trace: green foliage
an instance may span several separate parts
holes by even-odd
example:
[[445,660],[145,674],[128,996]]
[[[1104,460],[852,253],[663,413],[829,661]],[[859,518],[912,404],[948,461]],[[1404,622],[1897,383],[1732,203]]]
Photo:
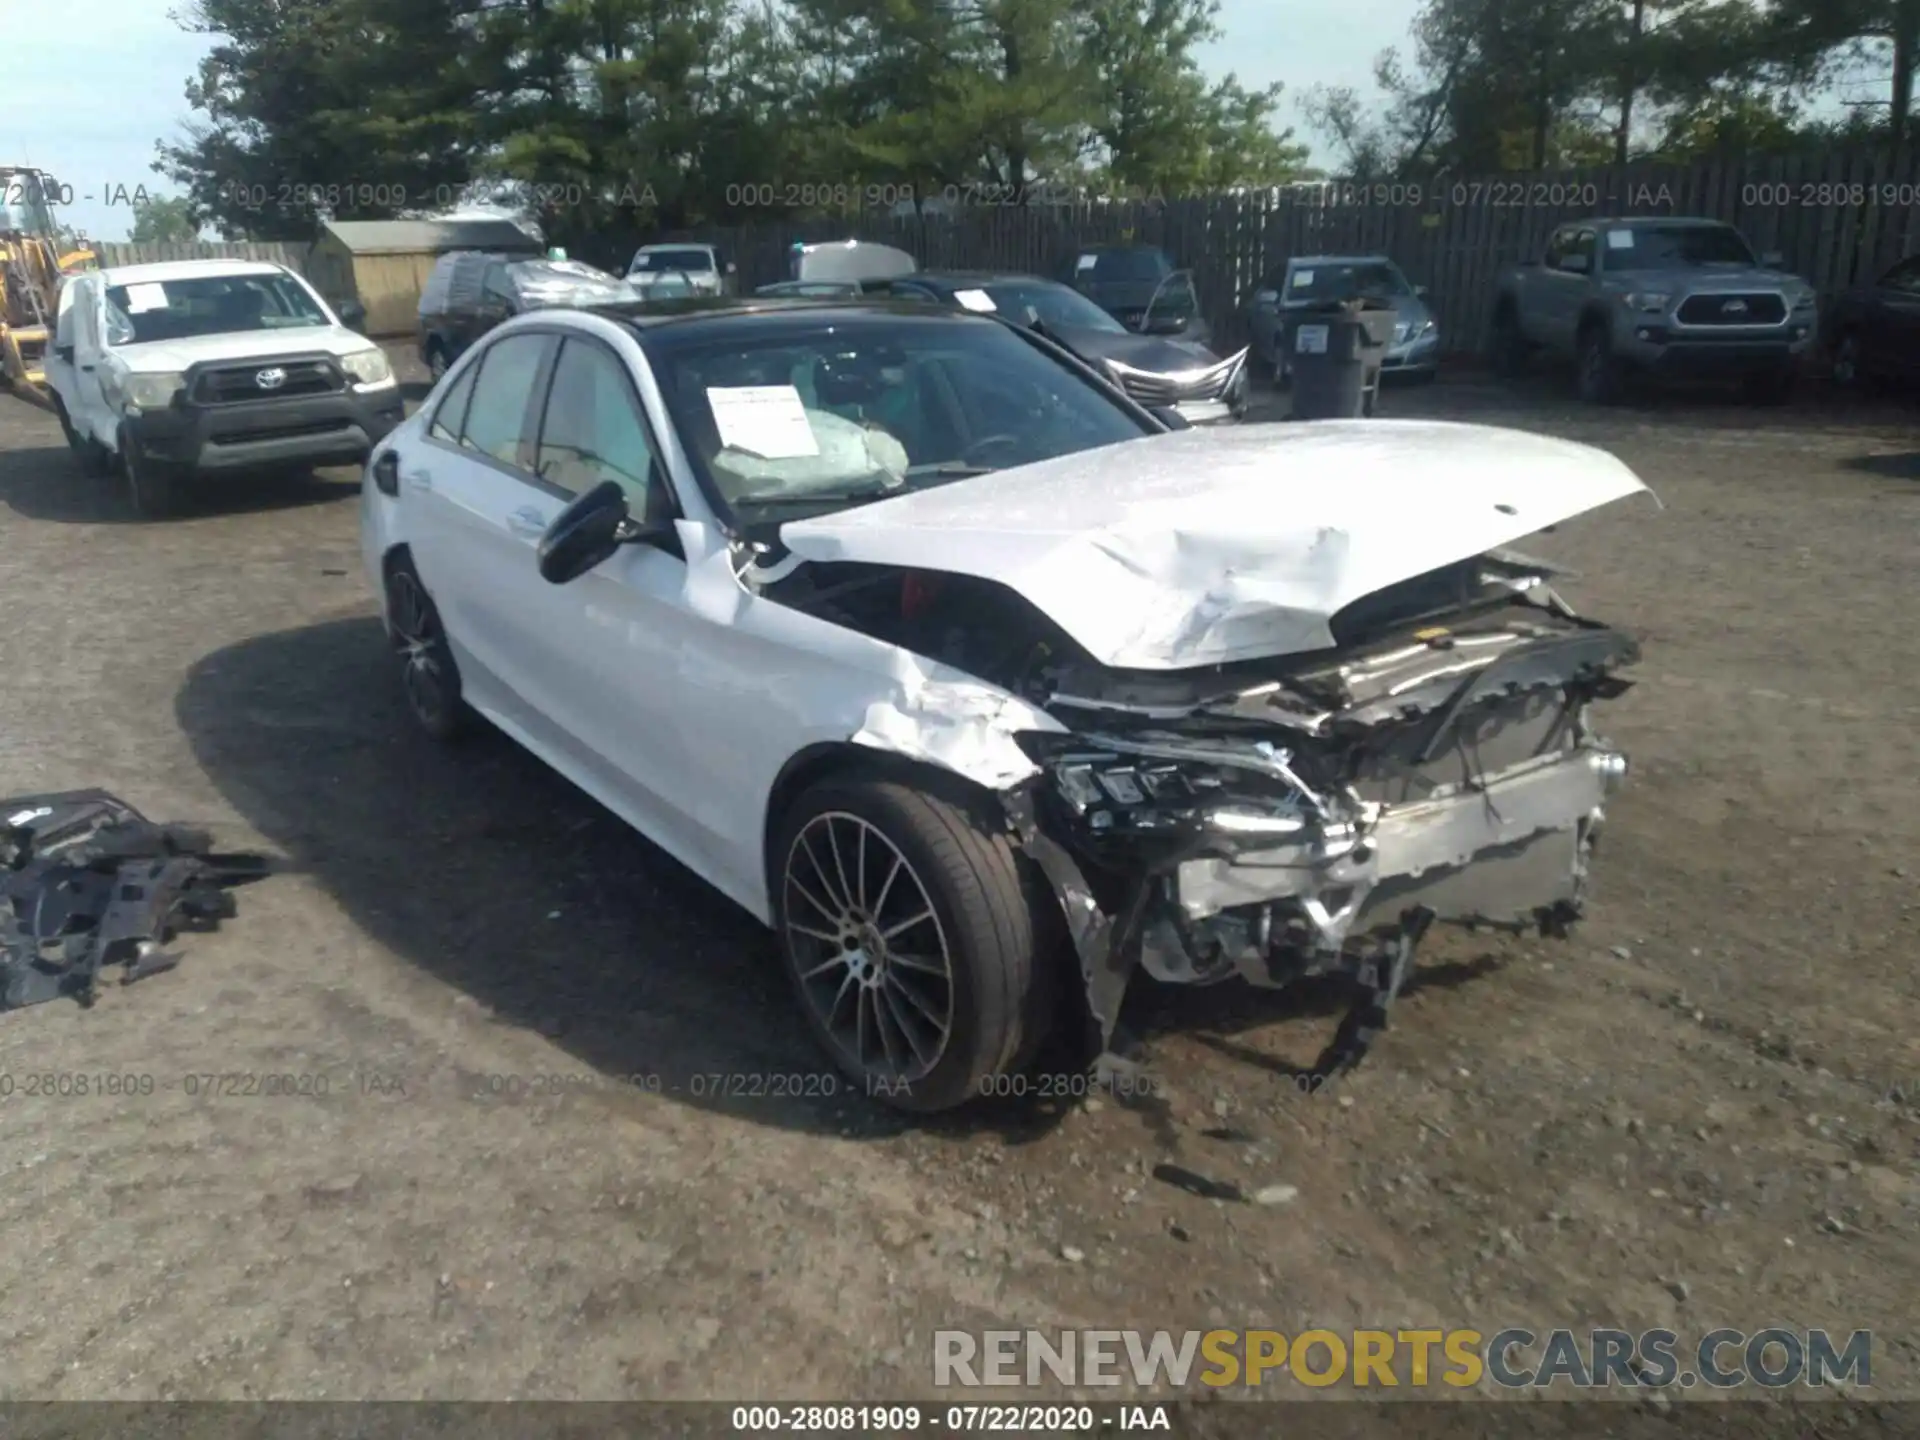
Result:
[[1468,173],[1590,165],[1651,155],[1676,159],[1741,150],[1778,151],[1805,147],[1873,128],[1858,119],[1841,125],[1807,119],[1807,101],[1867,44],[1893,41],[1895,105],[1903,112],[1911,97],[1911,70],[1920,49],[1920,0],[1428,0],[1413,25],[1411,64],[1390,50],[1375,67],[1379,99],[1371,104],[1352,89],[1310,91],[1304,107],[1311,125],[1334,144],[1341,167],[1363,177],[1441,171]]
[[486,193],[524,202],[558,243],[640,227],[681,228],[893,195],[898,187],[1021,199],[1031,186],[1082,181],[1165,193],[1282,181],[1297,174],[1307,152],[1276,124],[1280,92],[1203,76],[1193,50],[1216,35],[1213,0],[656,0],[199,0],[185,23],[218,39],[187,93],[197,115],[184,138],[160,146],[156,168],[184,187],[195,212],[231,236],[308,239],[319,220],[431,212]]
[[173,243],[190,242],[199,236],[200,226],[189,197],[155,197],[134,204],[129,239],[134,243]]

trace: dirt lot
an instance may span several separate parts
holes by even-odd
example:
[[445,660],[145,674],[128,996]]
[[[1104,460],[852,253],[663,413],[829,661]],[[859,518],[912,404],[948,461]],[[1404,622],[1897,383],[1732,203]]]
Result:
[[[1609,713],[1637,775],[1614,809],[1589,923],[1567,944],[1442,937],[1373,1058],[1335,1094],[1302,1095],[1287,1066],[1311,1058],[1333,1023],[1323,998],[1136,990],[1129,1011],[1171,1093],[1151,1106],[1011,1104],[941,1126],[904,1127],[863,1103],[713,1097],[711,1077],[819,1070],[758,927],[503,740],[442,753],[408,727],[357,562],[352,475],[262,486],[171,524],[133,524],[109,485],[80,478],[50,417],[0,395],[0,793],[105,785],[158,818],[212,823],[224,841],[271,848],[296,869],[242,892],[239,920],[188,943],[182,968],[81,1010],[60,1003],[0,1018],[0,1397],[862,1397],[928,1394],[934,1328],[1465,1325],[1874,1328],[1876,1390],[1920,1399],[1914,1296],[1920,1288],[1920,1001],[1915,991],[1920,681],[1911,613],[1920,549],[1920,430],[1903,404],[1762,413],[1678,399],[1613,416],[1578,409],[1549,383],[1519,394],[1450,382],[1388,398],[1385,410],[1516,424],[1606,445],[1658,489],[1535,546],[1579,569],[1571,597],[1645,637],[1641,684]],[[1262,1207],[1201,1200],[1150,1177],[1160,1160],[1251,1185],[1297,1185],[1292,1203]],[[324,1095],[213,1094],[192,1076],[293,1075]],[[92,1077],[88,1096],[27,1094],[30,1076]],[[150,1095],[100,1096],[104,1075],[150,1077]]]

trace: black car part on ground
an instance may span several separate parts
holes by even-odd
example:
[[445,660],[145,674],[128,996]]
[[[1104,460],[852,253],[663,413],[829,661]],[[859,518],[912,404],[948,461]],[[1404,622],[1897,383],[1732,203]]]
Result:
[[205,833],[186,827],[156,824],[104,790],[84,790],[0,799],[0,1012],[69,996],[85,1007],[93,1002],[102,969],[124,964],[123,985],[174,967],[179,957],[164,948],[179,932],[212,929],[236,912],[229,888],[268,875],[270,862],[255,853],[215,853]]

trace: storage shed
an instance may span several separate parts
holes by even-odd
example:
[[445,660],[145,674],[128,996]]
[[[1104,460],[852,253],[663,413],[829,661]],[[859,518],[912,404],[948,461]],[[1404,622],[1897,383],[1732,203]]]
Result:
[[307,277],[332,304],[357,299],[366,310],[365,332],[376,337],[411,335],[417,327],[419,296],[438,256],[456,250],[493,250],[520,256],[544,254],[545,246],[535,235],[503,217],[435,220],[335,221],[325,225],[308,258]]

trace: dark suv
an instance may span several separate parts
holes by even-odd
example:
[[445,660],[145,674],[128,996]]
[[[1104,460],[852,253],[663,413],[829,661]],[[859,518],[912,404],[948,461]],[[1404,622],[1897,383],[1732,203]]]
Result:
[[499,253],[470,251],[449,253],[438,260],[423,289],[419,306],[419,348],[421,359],[436,382],[467,347],[502,321],[531,309],[563,305],[637,301],[643,296],[625,281],[578,261],[536,258]]
[[1210,330],[1200,312],[1191,273],[1176,266],[1167,252],[1155,245],[1087,245],[1067,254],[1054,277],[1083,294],[1132,331],[1174,336],[1204,345],[1211,342]]

